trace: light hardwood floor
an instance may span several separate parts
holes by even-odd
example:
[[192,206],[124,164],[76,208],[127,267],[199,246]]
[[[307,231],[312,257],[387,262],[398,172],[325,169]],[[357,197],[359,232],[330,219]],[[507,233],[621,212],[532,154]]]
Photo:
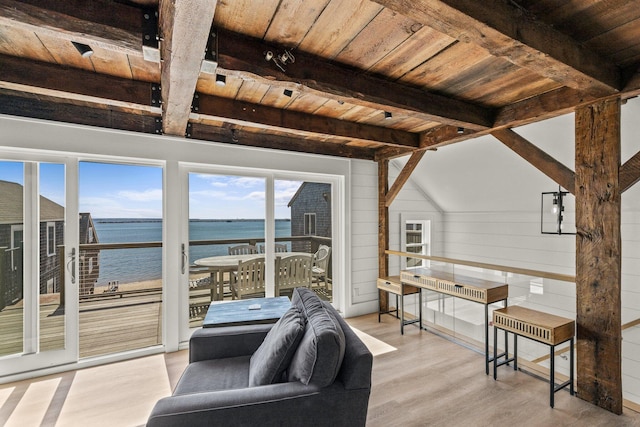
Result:
[[[405,327],[405,335],[400,335],[398,320],[390,316],[383,316],[380,324],[376,314],[347,319],[352,326],[398,349],[374,356],[373,381],[367,426],[572,426],[640,426],[640,415],[627,409],[622,416],[611,414],[563,391],[557,392],[555,409],[549,408],[548,383],[522,372],[515,372],[508,366],[499,367],[498,382],[485,374],[483,355],[413,326]],[[174,353],[160,355],[10,384],[0,385],[0,426],[123,426],[132,427],[144,425],[148,413],[159,396],[168,395],[188,362],[186,350]],[[110,376],[109,372],[120,372]]]

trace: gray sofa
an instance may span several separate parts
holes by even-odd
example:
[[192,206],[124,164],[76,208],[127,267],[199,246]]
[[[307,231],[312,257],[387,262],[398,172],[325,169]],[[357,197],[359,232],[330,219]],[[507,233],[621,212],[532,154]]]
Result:
[[306,426],[365,426],[371,385],[372,355],[332,306],[323,302],[310,289],[296,288],[292,296],[292,307],[275,325],[258,325],[200,329],[191,336],[189,352],[190,362],[171,396],[158,401],[149,417],[147,427],[173,426]]

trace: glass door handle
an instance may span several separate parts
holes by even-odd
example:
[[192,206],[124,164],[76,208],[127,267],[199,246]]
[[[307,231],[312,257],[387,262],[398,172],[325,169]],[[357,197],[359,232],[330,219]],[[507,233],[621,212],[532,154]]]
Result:
[[75,285],[75,267],[76,249],[72,248],[69,259],[66,266],[68,272],[70,273],[71,277],[71,283]]
[[186,265],[188,260],[188,257],[185,248],[185,244],[183,244],[181,245],[182,249],[182,257],[181,270],[182,274],[185,274]]

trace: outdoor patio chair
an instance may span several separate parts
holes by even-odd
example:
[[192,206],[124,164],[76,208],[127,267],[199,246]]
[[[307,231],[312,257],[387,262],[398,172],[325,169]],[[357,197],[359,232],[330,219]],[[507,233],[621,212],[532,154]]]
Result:
[[[288,245],[284,244],[275,243],[274,247],[276,253],[283,253],[288,252],[287,246]],[[263,245],[259,245],[259,253],[265,253],[265,246]]]
[[241,299],[248,296],[264,296],[265,292],[265,260],[263,256],[246,261],[240,261],[238,264],[238,269],[236,274],[231,276],[231,289],[232,299]]
[[252,254],[256,254],[258,253],[257,249],[255,245],[245,244],[241,244],[243,245],[229,246],[228,249],[229,255],[237,255]]
[[310,288],[312,277],[311,270],[313,262],[313,258],[311,254],[308,255],[295,255],[280,257],[276,258],[276,295],[281,295],[281,291],[286,290],[292,290],[297,287],[303,287]]
[[327,277],[328,265],[330,259],[331,251],[331,247],[324,245],[320,245],[317,251],[314,255],[314,261],[312,269],[312,276],[315,282],[319,284],[321,279],[324,283],[324,287],[328,289]]

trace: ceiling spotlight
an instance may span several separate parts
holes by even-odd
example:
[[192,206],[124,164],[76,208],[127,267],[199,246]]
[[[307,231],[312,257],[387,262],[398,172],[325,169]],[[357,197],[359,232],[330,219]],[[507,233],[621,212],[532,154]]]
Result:
[[288,97],[292,97],[293,92],[291,91],[293,90],[288,89],[284,89],[284,95]]
[[391,119],[392,117],[392,113],[388,111],[385,111],[384,114],[384,118],[387,119]]
[[91,47],[85,44],[71,41],[73,42],[72,43],[77,50],[81,55],[82,57],[87,58],[91,56],[94,53]]
[[221,74],[216,74],[216,85],[221,86],[225,86],[226,84],[226,76]]

